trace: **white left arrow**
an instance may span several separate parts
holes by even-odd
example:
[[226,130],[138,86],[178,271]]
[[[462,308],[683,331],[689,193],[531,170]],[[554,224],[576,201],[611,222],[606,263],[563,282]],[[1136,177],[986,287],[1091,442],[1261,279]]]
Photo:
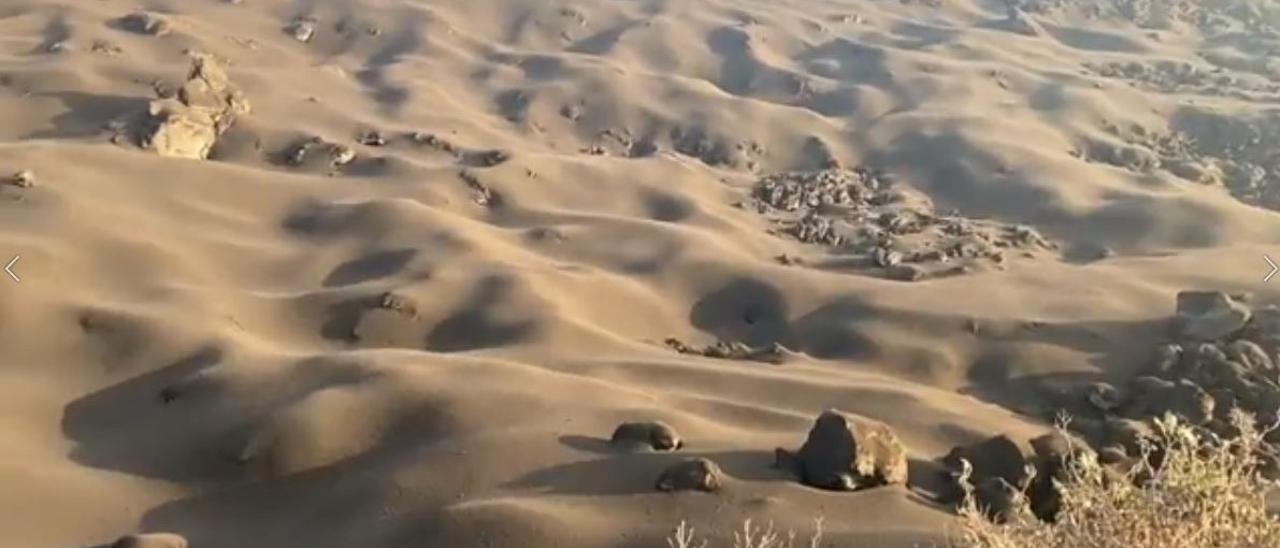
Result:
[[1263,283],[1268,282],[1278,272],[1280,272],[1280,268],[1268,255],[1263,255],[1264,260],[1265,260],[1272,270],[1264,277]]
[[13,258],[4,268],[5,273],[6,273],[17,283],[21,283],[21,278],[12,270],[14,266],[21,258],[20,254]]

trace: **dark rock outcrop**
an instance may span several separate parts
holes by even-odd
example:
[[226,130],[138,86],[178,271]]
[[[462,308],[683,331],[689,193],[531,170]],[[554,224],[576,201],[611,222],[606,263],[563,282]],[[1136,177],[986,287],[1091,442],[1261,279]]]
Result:
[[724,475],[719,466],[712,461],[704,458],[694,458],[677,463],[664,470],[655,483],[655,489],[665,492],[686,491],[716,492],[724,485]]
[[891,427],[878,421],[836,410],[827,410],[817,418],[800,450],[793,454],[783,448],[777,451],[778,465],[795,471],[803,483],[819,488],[835,490],[854,490],[885,485],[906,484],[908,476],[907,450]]

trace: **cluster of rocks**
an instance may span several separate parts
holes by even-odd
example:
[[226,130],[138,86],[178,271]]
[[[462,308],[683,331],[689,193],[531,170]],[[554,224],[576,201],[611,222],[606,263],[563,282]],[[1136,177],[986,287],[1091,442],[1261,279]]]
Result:
[[[802,483],[826,490],[857,490],[881,486],[906,484],[908,480],[907,450],[891,427],[872,419],[836,410],[827,410],[816,419],[800,449],[795,452],[780,448],[776,450],[775,467],[789,471]],[[654,483],[655,489],[661,491],[718,491],[726,482],[721,468],[712,460],[705,458],[691,458],[677,462],[663,470]],[[629,422],[617,427],[610,439],[611,444],[623,450],[677,451],[684,447],[684,442],[674,428],[664,422]]]
[[[705,458],[689,458],[678,462],[664,469],[654,482],[654,489],[665,492],[690,491],[717,492],[724,484],[725,474],[715,462]],[[684,443],[681,437],[673,427],[661,421],[629,422],[618,425],[609,441],[613,446],[623,450],[647,450],[663,452],[672,452],[683,448]]]
[[456,157],[462,154],[461,149],[449,141],[434,134],[425,132],[418,131],[410,133],[407,137],[415,145],[428,147],[432,149],[452,155]]
[[1250,116],[1242,116],[1209,110],[1186,109],[1173,120],[1179,132],[1186,134],[1194,146],[1194,153],[1200,163],[1212,166],[1220,173],[1220,180],[1236,198],[1247,203],[1271,209],[1280,209],[1280,156],[1275,153],[1274,144],[1280,137],[1280,114],[1272,112]]
[[1069,7],[1079,4],[1078,0],[1007,0],[1006,3],[1011,8],[1016,8],[1027,13],[1040,14],[1054,14],[1062,11]]
[[1113,124],[1104,125],[1104,129],[1116,138],[1116,142],[1094,140],[1072,153],[1088,161],[1101,162],[1141,173],[1148,173],[1163,170],[1181,179],[1205,185],[1225,187],[1236,199],[1254,205],[1271,209],[1280,209],[1280,155],[1275,155],[1269,144],[1280,138],[1280,115],[1259,116],[1252,118],[1230,116],[1209,111],[1188,111],[1179,115],[1169,131],[1153,131],[1137,125],[1124,129]]
[[[650,139],[636,139],[629,130],[625,128],[621,130],[607,129],[599,133],[592,144],[584,148],[580,152],[590,155],[601,156],[607,155],[614,156],[621,156],[634,158],[647,156],[656,151],[657,147]],[[580,116],[579,112],[571,110],[562,112],[566,117],[573,116]]]
[[[1052,479],[1063,479],[1068,462],[1089,450],[1081,443],[1055,431],[1020,444],[1003,434],[971,445],[957,446],[940,460],[949,490],[938,494],[939,502],[960,505],[970,485],[979,505],[997,518],[1013,509],[1018,497],[1028,496],[1036,513],[1050,519],[1056,511],[1058,502]],[[880,487],[909,484],[911,472],[907,448],[890,426],[870,418],[830,408],[817,416],[799,450],[775,449],[774,468],[790,473],[800,484],[831,491],[855,491]],[[653,486],[660,491],[717,491],[726,483],[723,472],[715,462],[706,458],[691,458],[674,463],[661,472]],[[661,422],[639,422],[621,424],[610,439],[613,446],[627,450],[678,451],[685,443],[671,426]]]
[[[1099,74],[1127,79],[1139,85],[1165,92],[1186,92],[1233,97],[1245,100],[1271,102],[1280,97],[1280,63],[1275,62],[1275,54],[1280,48],[1280,31],[1275,6],[1266,0],[1227,0],[1212,2],[1189,0],[1090,0],[1095,6],[1090,16],[1123,18],[1143,28],[1154,29],[1147,35],[1154,40],[1162,40],[1161,31],[1176,32],[1186,27],[1198,31],[1201,48],[1195,53],[1210,66],[1168,61],[1145,65],[1138,63],[1113,63],[1090,67]],[[1058,4],[1065,0],[1051,0]]]
[[[1213,291],[1187,291],[1179,294],[1172,329],[1172,342],[1158,348],[1151,367],[1122,386],[1099,382],[1083,388],[1078,405],[1064,411],[1074,415],[1069,426],[1095,448],[1103,462],[1131,462],[1143,456],[1143,444],[1154,440],[1153,420],[1171,415],[1196,428],[1205,440],[1232,438],[1238,433],[1232,415],[1238,409],[1255,418],[1259,428],[1268,428],[1280,418],[1280,307],[1270,306],[1250,307],[1245,296]],[[1267,435],[1268,444],[1257,456],[1262,472],[1280,475],[1280,432]]]
[[[997,522],[1008,521],[1025,506],[1040,520],[1053,521],[1060,509],[1062,499],[1057,485],[1071,480],[1071,469],[1087,459],[1101,466],[1103,474],[1115,481],[1142,481],[1143,464],[1158,468],[1160,437],[1153,421],[1172,413],[1190,422],[1197,416],[1202,421],[1213,405],[1202,391],[1185,382],[1151,381],[1138,378],[1132,397],[1123,396],[1111,386],[1092,386],[1086,393],[1086,400],[1110,413],[1124,413],[1143,416],[1143,420],[1113,416],[1102,420],[1074,417],[1069,424],[1074,432],[1054,431],[1023,441],[1001,434],[970,444],[955,447],[942,459],[944,488],[938,495],[939,502],[962,506],[968,496],[986,516]],[[1258,455],[1264,470],[1279,471],[1274,455]]]
[[1265,102],[1274,100],[1277,94],[1275,90],[1280,89],[1280,36],[1276,39],[1259,43],[1256,55],[1242,55],[1229,51],[1208,51],[1198,53],[1199,57],[1222,70],[1235,71],[1241,79],[1251,82],[1245,89],[1272,90],[1271,94],[1261,93],[1236,93],[1238,97]]
[[[1205,431],[1200,440],[1221,439],[1231,432],[1214,433],[1209,425],[1220,415],[1211,398],[1188,381],[1175,382],[1148,377],[1136,381],[1133,395],[1121,395],[1116,389],[1091,389],[1089,399],[1107,412],[1144,416],[1144,420],[1115,416],[1102,421],[1077,418],[1079,435],[1059,429],[1024,440],[1001,434],[956,446],[927,468],[937,475],[937,482],[930,481],[936,502],[958,508],[972,502],[993,521],[1006,521],[1026,507],[1039,519],[1053,521],[1061,508],[1060,484],[1072,480],[1072,470],[1086,462],[1097,463],[1113,481],[1142,481],[1142,463],[1158,468],[1160,437],[1149,419],[1170,412]],[[801,484],[829,491],[853,491],[913,483],[908,450],[894,430],[883,422],[832,408],[817,416],[799,450],[775,449],[774,467],[787,472]],[[701,457],[681,460],[663,469],[653,484],[658,491],[718,491],[727,483],[723,471],[713,460]],[[672,452],[685,448],[685,442],[672,426],[662,422],[635,422],[619,425],[609,441],[620,450]],[[1223,312],[1221,296],[1188,295],[1179,325],[1197,336],[1221,333],[1240,322],[1239,306],[1229,305],[1233,312]],[[1268,379],[1276,379],[1275,359],[1267,357],[1267,350],[1249,349],[1219,340],[1213,344],[1226,344],[1218,361],[1243,360],[1236,363],[1269,364]],[[1280,475],[1280,458],[1269,452],[1258,455],[1263,472]],[[1252,332],[1258,319],[1250,315],[1230,336]],[[1274,330],[1268,341],[1270,351],[1280,347],[1280,330]],[[1267,323],[1280,328],[1280,310]],[[1203,298],[1220,304],[1206,306]],[[1264,349],[1263,343],[1250,343]]]
[[349,146],[339,143],[329,142],[318,136],[309,136],[300,139],[286,147],[280,154],[281,161],[290,167],[299,168],[310,166],[319,162],[329,169],[336,169],[353,163],[357,158],[357,152]]
[[[938,502],[959,506],[964,503],[966,495],[971,494],[978,505],[993,519],[1004,520],[1024,500],[1041,519],[1052,519],[1059,508],[1059,495],[1053,481],[1065,481],[1069,463],[1090,452],[1082,442],[1055,431],[1019,443],[1007,435],[997,435],[973,444],[956,446],[939,460],[942,467],[943,491],[936,493]],[[794,453],[782,448],[776,450],[776,466],[794,473],[801,483],[826,490],[851,491],[882,486],[908,484],[910,473],[907,449],[892,428],[879,421],[836,410],[827,410],[818,417],[799,451]]]
[[1178,21],[1193,21],[1202,16],[1203,12],[1197,10],[1196,3],[1186,0],[1113,0],[1114,7],[1122,17],[1141,27],[1162,29],[1168,28]]
[[1103,163],[1141,173],[1150,173],[1160,169],[1164,169],[1179,177],[1204,184],[1213,184],[1219,181],[1213,171],[1214,167],[1201,162],[1192,140],[1184,134],[1176,131],[1164,132],[1150,130],[1139,124],[1124,128],[1105,121],[1102,128],[1116,140],[1114,141],[1093,140],[1073,151],[1073,155],[1087,161]]
[[868,170],[831,168],[818,171],[792,172],[770,175],[759,180],[752,193],[752,208],[772,221],[780,233],[805,243],[819,245],[862,258],[865,265],[889,278],[913,281],[935,276],[969,272],[984,264],[1002,265],[1008,252],[1017,251],[1032,256],[1041,251],[1056,251],[1058,246],[1030,227],[937,214],[928,198],[920,193],[893,183],[886,175]]
[[1244,31],[1251,33],[1274,35],[1278,30],[1266,14],[1268,0],[1230,0],[1214,2],[1205,2],[1194,0],[1113,0],[1123,8],[1121,13],[1137,24],[1149,28],[1169,28],[1175,23],[1190,25],[1203,33],[1214,34]]
[[[320,30],[320,21],[316,17],[305,15],[293,19],[281,28],[283,33],[301,43],[309,43],[316,37]],[[383,32],[378,26],[371,24],[362,24],[350,18],[342,18],[332,25],[333,32],[349,39],[358,36],[362,33],[371,36],[380,36]]]
[[759,167],[758,159],[766,154],[766,150],[762,144],[750,139],[734,141],[709,133],[705,128],[699,127],[686,128],[677,126],[670,131],[671,146],[676,152],[699,159],[708,166],[753,171]]
[[[941,459],[945,489],[938,497],[941,502],[959,506],[965,503],[965,497],[971,495],[979,510],[996,522],[1007,521],[1025,504],[1037,518],[1051,522],[1057,514],[1061,501],[1056,483],[1067,481],[1070,468],[1079,459],[1096,455],[1084,442],[1060,431],[1054,431],[1023,441],[1001,434],[971,444],[957,446]],[[1108,464],[1108,469],[1120,477],[1128,471],[1117,464]]]
[[[1026,505],[1038,518],[1053,520],[1061,504],[1056,484],[1067,480],[1072,466],[1087,457],[1118,481],[1133,477],[1143,463],[1158,467],[1160,436],[1155,421],[1171,415],[1192,426],[1206,444],[1238,435],[1236,409],[1253,415],[1261,429],[1280,421],[1280,306],[1250,306],[1245,296],[1209,291],[1180,292],[1171,328],[1173,342],[1160,348],[1150,369],[1121,387],[1103,383],[1090,384],[1079,393],[1079,406],[1061,410],[1072,415],[1069,432],[1060,430],[1023,440],[1003,434],[955,447],[940,459],[942,487],[936,491],[938,502],[959,506],[969,497],[993,520],[1005,520]],[[814,422],[799,450],[775,449],[775,467],[792,473],[799,483],[826,490],[847,491],[907,483],[910,475],[907,449],[891,427],[879,421],[837,410],[826,410]],[[665,491],[695,490],[714,491],[726,483],[718,466],[706,458],[679,461],[661,474],[654,488]],[[626,423],[616,429],[611,441],[618,446],[675,452],[685,444],[673,428],[664,423]],[[1280,431],[1271,431],[1255,456],[1261,473],[1280,478]]]
[[495,167],[507,163],[513,156],[510,151],[503,149],[487,149],[469,150],[456,145],[448,140],[431,133],[419,132],[406,133],[405,138],[415,146],[426,147],[452,156],[457,161],[469,166],[481,168]]
[[1203,2],[1195,0],[1005,0],[1010,4],[1030,13],[1047,14],[1073,13],[1089,19],[1120,18],[1144,29],[1162,30],[1170,29],[1179,24],[1187,25],[1207,33],[1227,32],[1233,30],[1245,30],[1253,32],[1267,32],[1273,29],[1260,8],[1265,0],[1231,0],[1220,2]]
[[1251,75],[1241,75],[1217,66],[1201,66],[1187,62],[1171,61],[1142,62],[1137,61],[1086,64],[1087,69],[1102,77],[1126,80],[1138,86],[1164,93],[1190,93],[1234,97],[1247,100],[1275,99],[1280,93],[1280,85]]
[[207,159],[218,139],[235,123],[236,119],[250,111],[250,104],[237,87],[231,83],[221,63],[209,54],[194,53],[190,72],[174,97],[156,100],[151,103],[141,130],[140,145],[164,156],[198,159]]
[[1029,13],[1053,15],[1073,13],[1089,19],[1098,19],[1116,17],[1124,19],[1144,28],[1164,28],[1174,19],[1165,16],[1165,11],[1152,9],[1153,4],[1158,3],[1171,5],[1180,1],[1148,0],[1006,0],[1006,3]]
[[465,183],[472,193],[472,201],[482,207],[490,208],[501,206],[503,202],[502,196],[496,191],[485,184],[480,179],[473,171],[466,169],[461,169],[458,175],[461,180]]
[[718,340],[713,344],[699,348],[687,344],[675,338],[667,338],[665,344],[670,348],[681,354],[702,356],[715,359],[742,361],[751,361],[775,364],[780,364],[785,362],[791,353],[778,342],[764,347],[752,347],[744,343],[733,341]]
[[[391,135],[375,129],[367,129],[354,134],[353,144],[373,148],[389,147],[403,142],[415,147],[427,147],[448,154],[458,163],[475,168],[489,168],[508,162],[512,156],[510,152],[500,149],[467,150],[433,134],[415,131],[396,135]],[[330,175],[337,175],[341,169],[364,159],[354,146],[328,140],[316,135],[305,135],[292,141],[272,156],[274,162],[291,168],[314,171],[328,171]],[[490,201],[492,192],[481,192],[484,201]],[[463,179],[476,179],[472,174],[466,174]],[[374,161],[381,161],[381,158],[369,157]]]
[[[735,141],[712,133],[700,126],[690,127],[674,127],[667,133],[671,149],[680,154],[694,158],[709,166],[737,170],[756,171],[759,167],[761,158],[767,155],[767,149],[758,141],[747,139]],[[611,156],[639,158],[652,156],[660,150],[659,136],[652,135],[637,137],[628,128],[618,129],[607,129],[598,133],[592,143],[579,151],[584,154],[600,156]],[[564,105],[561,110],[561,115],[571,120],[576,120],[583,115],[579,105]]]

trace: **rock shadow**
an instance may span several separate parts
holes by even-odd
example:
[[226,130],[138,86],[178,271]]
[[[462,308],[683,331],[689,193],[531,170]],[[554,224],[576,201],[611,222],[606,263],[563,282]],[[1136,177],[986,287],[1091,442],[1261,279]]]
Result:
[[684,450],[672,452],[618,452],[597,458],[553,466],[532,472],[505,485],[509,488],[531,490],[541,494],[580,496],[620,496],[659,493],[655,488],[655,481],[667,467],[689,458],[707,458],[720,466],[729,480],[726,490],[733,490],[732,481],[763,482],[789,481],[791,476],[785,471],[773,467],[775,456],[771,449],[716,452],[701,452]]
[[511,319],[507,308],[515,287],[511,280],[500,276],[490,276],[482,279],[466,301],[454,314],[435,326],[426,336],[425,345],[427,349],[439,352],[457,352],[502,346],[517,343],[531,338],[541,327],[536,319]]
[[282,223],[282,229],[290,235],[324,241],[347,237],[370,243],[377,242],[393,230],[391,219],[372,202],[356,203],[338,203],[312,199],[306,199],[292,207]]
[[292,381],[287,389],[253,405],[229,400],[231,393],[228,384],[214,374],[224,358],[222,349],[210,346],[152,372],[130,378],[77,399],[65,406],[61,425],[64,435],[75,443],[69,458],[86,466],[179,483],[231,480],[242,476],[244,472],[236,457],[254,426],[264,416],[323,388],[363,382],[377,376],[357,364],[322,358],[308,358],[292,365]]
[[[64,435],[75,443],[69,457],[77,463],[94,468],[113,470],[146,477],[183,481],[219,475],[228,471],[228,466],[221,466],[208,453],[192,449],[195,440],[215,435],[223,424],[221,418],[191,423],[192,407],[186,404],[170,407],[162,394],[165,389],[216,367],[223,360],[223,351],[215,346],[206,346],[183,358],[150,372],[124,380],[71,402],[64,409],[61,426]],[[220,398],[223,389],[215,384],[207,386],[197,398],[206,402]]]
[[343,300],[328,306],[326,310],[326,319],[320,329],[320,335],[327,340],[336,342],[349,343],[359,342],[358,327],[365,314],[372,310],[378,309],[382,299],[376,295],[370,295]]
[[65,13],[59,12],[51,18],[41,32],[41,42],[33,52],[37,54],[42,53],[54,53],[73,36],[73,28],[68,21]]
[[[803,314],[791,315],[785,296],[766,282],[743,277],[707,294],[693,306],[689,320],[697,328],[720,339],[758,347],[776,342],[819,359],[887,364],[894,368],[890,373],[918,379],[941,375],[949,378],[957,369],[966,383],[960,391],[981,400],[1039,417],[1046,406],[1066,407],[1074,403],[1082,384],[1097,381],[1116,381],[1129,378],[1150,361],[1156,344],[1136,344],[1132,341],[1162,341],[1169,327],[1166,318],[1048,322],[1029,319],[976,317],[972,315],[909,311],[873,304],[854,296],[836,299]],[[1060,349],[1082,357],[1043,363],[1043,347]],[[964,357],[936,346],[921,346],[922,342],[935,340],[965,348]],[[887,331],[913,334],[901,340],[882,336]],[[959,341],[972,337],[972,343]]]
[[698,329],[711,334],[722,340],[743,343],[753,347],[764,347],[774,343],[780,343],[789,348],[795,348],[800,342],[790,326],[788,306],[784,295],[770,284],[750,278],[738,278],[704,296],[695,303],[690,314],[690,322]]
[[[1046,419],[1059,408],[1076,414],[1087,411],[1080,396],[1085,385],[1099,381],[1122,383],[1139,372],[1155,359],[1158,341],[1163,340],[1169,332],[1169,322],[1163,318],[1144,320],[1122,321],[1095,321],[1060,323],[1031,323],[1016,332],[988,337],[967,371],[968,385],[962,389],[964,393],[1021,413]],[[1024,352],[1016,347],[1017,343],[1048,345],[1075,350],[1089,355],[1083,367],[1045,372],[1033,353]],[[1141,344],[1134,341],[1152,341],[1152,344]]]
[[668,193],[656,191],[645,192],[643,200],[649,218],[657,221],[673,223],[681,222],[692,216],[696,211],[696,206],[687,199]]
[[607,55],[614,49],[622,37],[629,31],[638,27],[642,24],[643,20],[633,20],[618,24],[575,42],[567,48],[569,52],[591,55]]
[[108,125],[113,122],[134,120],[146,113],[150,102],[148,98],[98,94],[74,91],[41,92],[34,95],[38,98],[54,98],[62,103],[67,111],[54,117],[51,121],[52,128],[33,132],[22,137],[23,140],[40,139],[85,138],[103,135]]
[[402,23],[387,38],[387,43],[367,59],[363,69],[356,74],[356,78],[366,89],[367,94],[380,105],[386,115],[396,115],[411,98],[412,94],[409,86],[392,83],[387,76],[387,71],[397,64],[403,61],[406,56],[415,52],[422,48],[425,42],[421,29],[425,27],[426,21],[420,12],[415,10],[400,14],[398,18]]
[[895,38],[895,47],[914,50],[926,50],[934,46],[952,43],[961,32],[958,28],[951,28],[910,21],[894,24],[890,31]]
[[1140,42],[1122,34],[1091,30],[1081,28],[1060,26],[1042,23],[1042,27],[1056,40],[1069,47],[1079,50],[1092,52],[1121,53],[1137,54],[1149,52],[1151,50]]
[[564,435],[559,437],[560,443],[565,446],[580,451],[598,454],[613,454],[619,452],[618,448],[614,446],[608,438],[602,438],[589,436],[575,435]]
[[533,100],[531,92],[519,89],[511,89],[499,93],[493,98],[498,111],[501,116],[508,121],[516,123],[524,121],[527,118],[528,110]]
[[[344,524],[366,523],[386,519],[385,503],[397,495],[387,471],[403,466],[424,448],[448,431],[448,424],[401,420],[365,451],[319,467],[257,481],[241,481],[164,504],[147,512],[142,521],[144,529],[179,532],[194,546],[213,548],[233,548],[243,546],[277,546],[301,543],[307,546],[338,548],[342,546],[375,544],[332,537],[334,528],[305,526],[322,522]],[[422,411],[409,415],[422,416]]]
[[410,248],[400,248],[370,252],[339,265],[323,281],[323,287],[337,287],[353,285],[369,281],[390,277],[404,271],[417,254],[417,250]]
[[751,54],[750,35],[740,28],[732,26],[725,26],[712,31],[707,38],[707,44],[711,51],[719,56],[721,63],[720,74],[715,84],[726,92],[734,95],[743,96],[750,94],[752,84],[762,67]]

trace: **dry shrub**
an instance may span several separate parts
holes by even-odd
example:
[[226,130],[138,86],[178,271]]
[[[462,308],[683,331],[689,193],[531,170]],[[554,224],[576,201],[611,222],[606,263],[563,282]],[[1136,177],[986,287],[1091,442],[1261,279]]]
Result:
[[[750,519],[744,521],[742,529],[733,533],[732,548],[799,548],[797,536],[794,532],[781,533],[772,524],[762,527],[754,526]],[[682,521],[671,536],[667,538],[667,544],[669,548],[708,548],[709,544],[705,539],[699,539],[694,529],[686,523]],[[821,542],[822,534],[822,520],[818,518],[815,522],[815,531],[809,538],[807,544],[808,548],[818,548]]]
[[1156,421],[1156,438],[1147,453],[1161,458],[1145,458],[1128,470],[1109,470],[1090,455],[1076,460],[1067,467],[1061,481],[1054,481],[1063,503],[1054,523],[1036,520],[1026,500],[1019,501],[1016,513],[1002,525],[987,520],[970,495],[962,509],[962,529],[955,544],[968,548],[1248,548],[1280,547],[1280,521],[1266,510],[1265,495],[1279,485],[1259,475],[1256,456],[1265,448],[1262,434],[1248,415],[1236,413],[1233,421],[1240,434],[1230,440],[1199,433],[1194,428],[1170,416]]

